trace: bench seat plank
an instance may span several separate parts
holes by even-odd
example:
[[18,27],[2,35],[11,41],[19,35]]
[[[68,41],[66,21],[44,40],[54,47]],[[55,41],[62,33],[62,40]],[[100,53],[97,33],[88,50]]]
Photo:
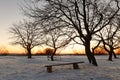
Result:
[[65,63],[53,64],[47,65],[44,67],[53,66],[57,66],[64,65],[68,65],[76,63],[76,64],[81,63],[85,63],[82,61],[80,62],[75,62]]
[[52,66],[56,66],[67,65],[71,65],[72,64],[73,65],[73,69],[79,69],[79,68],[78,64],[81,63],[85,63],[82,61],[80,62],[74,62],[66,63],[54,64],[44,66],[47,67],[47,72],[50,73],[52,72]]

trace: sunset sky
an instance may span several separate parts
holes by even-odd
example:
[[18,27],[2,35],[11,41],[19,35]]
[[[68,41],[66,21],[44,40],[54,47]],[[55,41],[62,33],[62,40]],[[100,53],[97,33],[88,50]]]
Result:
[[[24,52],[23,48],[22,48],[19,46],[14,46],[10,44],[10,43],[12,39],[10,39],[10,37],[9,28],[13,26],[12,25],[13,23],[17,23],[18,22],[24,18],[26,17],[23,15],[21,8],[20,10],[20,6],[24,4],[24,0],[0,0],[0,49],[3,48],[1,49],[6,49],[10,52],[8,53],[21,53],[21,51]],[[82,50],[79,52],[83,53],[84,51],[83,52],[84,47],[81,48],[79,45],[77,45],[73,46],[67,47],[67,49],[63,49],[63,53],[71,53],[69,52],[73,53],[77,53],[80,51],[78,50]],[[38,48],[37,48],[33,50],[33,52],[37,52]],[[40,46],[39,49],[41,49]],[[73,49],[74,47],[74,51]]]
[[10,41],[9,36],[10,38],[10,35],[8,31],[9,30],[9,26],[10,28],[14,22],[15,23],[22,19],[23,19],[24,15],[23,17],[22,12],[20,9],[20,6],[18,6],[22,4],[24,0],[0,0],[0,47],[3,46],[7,48],[7,47],[11,47],[7,45],[11,44],[9,43]]
[[[10,41],[13,39],[10,39],[10,35],[8,31],[11,26],[12,28],[12,24],[15,23],[24,18],[24,14],[23,16],[21,9],[20,11],[20,4],[21,6],[24,2],[24,0],[0,0],[0,49],[2,46],[4,50],[4,48],[8,49],[9,48],[10,53],[15,52],[19,52],[23,49],[18,47],[20,46],[14,46],[10,45]],[[69,50],[67,50],[63,52],[72,51],[70,50],[69,49],[70,48],[66,48]],[[73,53],[75,51],[74,49]]]

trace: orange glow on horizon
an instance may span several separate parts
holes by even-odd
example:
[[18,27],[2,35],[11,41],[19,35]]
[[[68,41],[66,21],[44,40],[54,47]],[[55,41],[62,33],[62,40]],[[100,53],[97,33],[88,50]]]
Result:
[[[0,50],[0,54],[26,54],[26,53],[25,49],[20,46],[11,46],[9,45],[6,47],[3,46],[3,48],[1,45]],[[83,48],[79,49],[74,49],[76,48],[72,49],[68,48],[69,49],[65,49],[61,51],[62,50],[58,50],[56,54],[85,54],[84,49]],[[45,54],[45,48],[38,47],[34,47],[36,48],[32,49],[32,54]],[[95,50],[95,54],[102,55],[103,54],[107,54],[107,53],[104,49],[98,48]],[[118,49],[114,52],[116,52],[116,54],[120,54],[119,51],[120,53],[120,49]]]
[[120,48],[115,51],[116,54],[120,54]]
[[20,53],[25,54],[25,49],[19,46],[13,46],[10,45],[6,46],[6,48],[7,52],[8,50],[8,54],[22,54]]
[[108,53],[104,50],[106,49],[103,49],[99,47],[95,49],[94,53],[97,54],[101,55],[102,54],[106,54]]
[[[20,46],[13,46],[9,45],[5,47],[6,53],[4,50],[4,53],[11,54],[26,54],[26,53],[25,49]],[[62,50],[58,50],[56,54],[80,54],[84,52],[85,51],[81,51],[74,49],[68,49],[70,48],[66,49],[61,51]],[[35,47],[36,48],[32,49],[32,53],[35,54],[45,54],[45,50],[46,46],[45,48]]]

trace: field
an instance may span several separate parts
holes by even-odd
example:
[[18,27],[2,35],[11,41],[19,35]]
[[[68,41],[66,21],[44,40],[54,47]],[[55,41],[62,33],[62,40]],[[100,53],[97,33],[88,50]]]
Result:
[[[89,64],[87,59],[86,56],[58,56],[56,57],[56,61],[48,61],[46,56],[33,56],[33,58],[31,59],[27,59],[27,56],[0,56],[0,80],[120,80],[120,59],[113,59],[113,61],[109,61],[107,60],[108,56],[107,55],[105,56],[95,56],[97,60],[98,64],[98,67],[92,66],[94,65]],[[44,66],[47,64],[51,64],[67,62],[73,62],[75,61],[83,61],[86,63],[80,64],[79,65],[79,66],[81,68],[76,70],[72,69],[72,65],[68,65],[62,66],[53,67],[53,72],[51,73],[47,73],[46,68]]]

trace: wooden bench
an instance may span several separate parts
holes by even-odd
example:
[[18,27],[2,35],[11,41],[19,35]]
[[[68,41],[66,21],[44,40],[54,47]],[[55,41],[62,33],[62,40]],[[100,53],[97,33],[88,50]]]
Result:
[[67,65],[73,65],[73,69],[79,69],[79,68],[78,64],[81,63],[85,63],[82,61],[80,62],[75,62],[63,63],[50,65],[46,65],[44,66],[48,69],[47,70],[48,73],[52,73],[52,66],[56,66]]

